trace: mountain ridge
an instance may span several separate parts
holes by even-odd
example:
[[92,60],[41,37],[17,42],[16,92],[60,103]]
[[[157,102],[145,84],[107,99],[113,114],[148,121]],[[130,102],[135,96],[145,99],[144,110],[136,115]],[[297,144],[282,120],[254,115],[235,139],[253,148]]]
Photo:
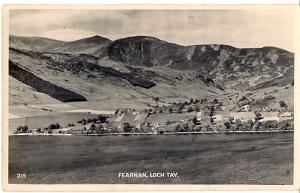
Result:
[[[237,48],[229,45],[215,44],[184,46],[148,36],[135,36],[123,38],[113,41],[101,36],[94,36],[70,42],[53,41],[41,38],[40,42],[36,41],[10,36],[10,60],[23,66],[30,71],[48,69],[44,73],[44,78],[52,77],[59,72],[67,78],[73,76],[77,77],[84,86],[95,84],[106,89],[105,85],[100,81],[105,81],[112,90],[120,89],[119,84],[126,88],[129,96],[135,93],[139,96],[140,100],[156,96],[168,99],[167,96],[174,96],[174,98],[189,98],[198,95],[205,96],[210,93],[221,93],[230,90],[254,90],[287,85],[293,83],[294,67],[294,53],[276,47],[268,46],[260,48]],[[75,91],[90,99],[88,94],[75,87]],[[70,83],[66,82],[60,86],[72,89]],[[194,89],[191,95],[189,92],[186,88]],[[104,93],[103,98],[110,96]],[[201,90],[207,90],[201,95]],[[190,88],[190,84],[195,86]],[[54,80],[49,78],[50,82]],[[29,45],[24,44],[26,41]]]

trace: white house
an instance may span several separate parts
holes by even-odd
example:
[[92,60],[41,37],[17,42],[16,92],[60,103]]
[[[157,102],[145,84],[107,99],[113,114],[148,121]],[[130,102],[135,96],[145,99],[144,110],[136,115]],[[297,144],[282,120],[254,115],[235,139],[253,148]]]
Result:
[[222,117],[222,115],[216,115],[212,116],[212,117],[214,121],[215,122],[219,122],[223,120]]
[[269,121],[279,121],[278,112],[263,112],[262,111],[261,116],[264,118],[260,120],[260,122]]
[[286,120],[290,120],[294,118],[293,117],[292,112],[285,112],[278,115],[280,121]]
[[197,112],[196,115],[197,121],[201,121],[202,120],[201,116],[202,118],[202,112]]

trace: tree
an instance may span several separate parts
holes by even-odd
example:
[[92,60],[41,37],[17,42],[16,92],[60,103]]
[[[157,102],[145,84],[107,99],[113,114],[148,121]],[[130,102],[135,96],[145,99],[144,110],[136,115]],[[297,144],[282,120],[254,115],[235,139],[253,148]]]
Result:
[[242,96],[241,100],[247,100],[247,97],[246,96]]
[[260,127],[261,123],[261,122],[258,121],[254,123],[252,128],[254,131],[258,131]]
[[258,112],[255,114],[255,120],[256,122],[264,118],[260,115],[262,114]]
[[245,130],[250,131],[252,129],[253,125],[254,124],[252,120],[248,120],[246,124],[245,125]]
[[29,133],[30,131],[28,127],[29,126],[24,125],[26,126],[20,126],[17,128],[15,133],[17,134],[20,133]]
[[91,131],[92,131],[96,130],[96,125],[93,123],[92,123],[89,128]]
[[185,105],[185,103],[181,103],[181,105],[180,103],[177,109],[177,113],[181,113]]
[[103,132],[105,131],[103,125],[98,125],[100,126],[96,127],[95,132],[97,134],[105,133]]
[[56,123],[57,124],[50,124],[48,127],[49,130],[59,129],[61,127],[60,124]]
[[105,123],[107,119],[107,117],[102,115],[98,115],[96,119],[102,123]]
[[168,112],[171,113],[172,113],[173,110],[172,107],[169,107]]
[[224,124],[224,125],[226,129],[226,130],[230,130],[231,126],[231,123],[229,121],[225,121]]
[[213,103],[217,104],[218,103],[218,99],[214,99],[213,102]]
[[282,107],[286,107],[286,103],[283,101],[279,101],[279,106]]
[[235,125],[234,130],[236,131],[240,131],[241,129],[242,123],[241,125],[241,120],[239,119],[238,118],[235,122],[235,123],[234,127]]
[[159,98],[160,97],[154,97],[155,103],[156,101],[156,106],[158,106]]
[[61,128],[60,124],[56,123],[55,125],[55,129],[57,129]]
[[229,122],[232,123],[234,122],[234,117],[230,116],[229,118]]
[[132,127],[128,122],[124,122],[126,123],[123,123],[123,128],[124,132],[129,133],[127,132],[131,132],[132,128]]
[[213,124],[214,122],[214,120],[211,116],[210,121],[210,123]]
[[196,106],[195,110],[196,112],[200,112],[200,107],[198,106]]
[[189,102],[191,105],[194,101],[193,98],[191,98]]
[[192,112],[193,110],[192,106],[191,108],[190,106],[187,110],[187,112]]
[[41,128],[40,128],[36,129],[37,134],[38,133],[41,133],[42,132]]
[[192,120],[195,125],[197,122],[198,121],[196,116],[194,116]]

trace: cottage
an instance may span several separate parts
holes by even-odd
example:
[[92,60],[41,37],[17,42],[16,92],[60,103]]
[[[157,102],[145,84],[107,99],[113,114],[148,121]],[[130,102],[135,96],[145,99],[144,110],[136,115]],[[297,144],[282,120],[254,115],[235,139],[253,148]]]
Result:
[[261,116],[264,118],[260,120],[260,122],[269,121],[279,121],[278,112],[263,112],[262,111]]
[[156,128],[165,128],[167,124],[166,125],[166,121],[162,121],[157,123],[153,126]]
[[289,120],[293,119],[293,116],[291,112],[285,112],[278,115],[280,121],[287,120]]
[[196,115],[197,121],[201,121],[202,120],[201,116],[202,118],[202,112],[197,112]]
[[223,120],[222,117],[222,115],[216,115],[212,116],[212,117],[214,121],[215,122],[219,122]]

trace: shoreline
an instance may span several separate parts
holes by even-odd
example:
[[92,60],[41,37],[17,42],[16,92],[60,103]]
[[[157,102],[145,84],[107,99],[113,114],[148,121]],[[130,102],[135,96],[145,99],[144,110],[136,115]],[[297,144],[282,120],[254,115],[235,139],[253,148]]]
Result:
[[201,134],[219,134],[217,135],[224,134],[250,134],[269,133],[292,133],[295,131],[293,130],[275,130],[273,131],[237,131],[217,132],[167,132],[162,134],[158,133],[114,133],[94,134],[63,134],[59,133],[55,134],[42,133],[36,134],[30,133],[10,134],[8,135],[11,136],[117,136],[121,135],[125,136],[132,135],[178,135]]

